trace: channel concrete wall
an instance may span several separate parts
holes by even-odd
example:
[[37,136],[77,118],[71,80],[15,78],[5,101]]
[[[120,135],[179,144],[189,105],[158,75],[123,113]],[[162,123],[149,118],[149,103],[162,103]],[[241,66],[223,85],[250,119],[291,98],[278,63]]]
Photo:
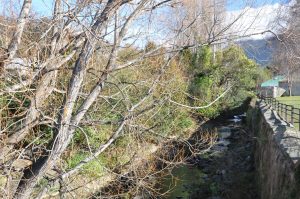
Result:
[[249,127],[253,134],[256,141],[255,154],[255,164],[257,171],[257,183],[259,187],[261,195],[261,199],[300,199],[300,132],[299,132],[289,124],[281,119],[276,112],[268,105],[258,100],[252,100],[247,115],[247,122]]

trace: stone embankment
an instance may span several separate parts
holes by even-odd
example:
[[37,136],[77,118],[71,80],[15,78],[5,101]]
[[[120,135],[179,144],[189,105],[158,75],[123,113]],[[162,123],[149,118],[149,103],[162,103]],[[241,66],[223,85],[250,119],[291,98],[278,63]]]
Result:
[[260,189],[261,199],[287,199],[300,198],[300,133],[288,123],[282,120],[274,110],[270,106],[259,100],[253,100],[247,113],[247,122],[256,139],[255,154],[255,165],[257,172],[257,179]]

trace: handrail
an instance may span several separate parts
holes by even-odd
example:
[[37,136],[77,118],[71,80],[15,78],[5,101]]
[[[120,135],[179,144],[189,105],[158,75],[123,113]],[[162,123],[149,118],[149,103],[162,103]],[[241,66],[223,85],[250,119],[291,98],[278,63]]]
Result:
[[279,116],[287,122],[293,125],[295,124],[299,124],[298,129],[300,132],[300,109],[298,108],[296,108],[292,105],[285,104],[280,102],[276,99],[271,97],[266,97],[261,99],[264,101],[272,107],[279,115]]

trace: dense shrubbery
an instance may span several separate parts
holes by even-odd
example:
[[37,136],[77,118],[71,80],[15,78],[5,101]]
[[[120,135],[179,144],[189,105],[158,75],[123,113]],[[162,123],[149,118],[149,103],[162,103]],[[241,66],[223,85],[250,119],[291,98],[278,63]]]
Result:
[[[140,145],[145,145],[152,143],[158,144],[167,137],[188,137],[196,125],[188,109],[183,108],[169,102],[167,99],[170,98],[182,103],[188,103],[185,93],[188,91],[188,83],[186,80],[186,66],[182,58],[178,56],[170,62],[170,66],[166,69],[165,73],[161,76],[159,84],[152,95],[136,112],[142,111],[148,107],[150,111],[146,111],[142,114],[132,119],[132,127],[128,126],[123,132],[123,136],[118,139],[112,147],[96,159],[85,166],[81,172],[97,177],[101,173],[106,171],[102,168],[112,169],[129,161],[140,149]],[[77,130],[73,141],[64,157],[67,170],[76,166],[78,163],[89,155],[89,148],[95,149],[109,138],[112,132],[115,131],[122,118],[128,110],[128,106],[137,102],[147,93],[160,72],[161,68],[165,61],[164,53],[164,49],[161,48],[162,55],[148,58],[143,61],[137,68],[128,68],[116,73],[112,74],[108,81],[102,96],[92,107],[86,119],[90,121],[96,121],[93,125],[90,124],[86,125],[82,124],[80,129]],[[129,47],[119,52],[119,63],[133,59],[139,54],[140,50]],[[143,50],[148,51],[157,48],[154,43],[150,42]],[[88,81],[92,81],[91,77]]]
[[[161,47],[159,51],[161,55],[147,58],[140,62],[138,66],[128,68],[112,73],[106,82],[106,86],[77,129],[71,142],[61,159],[60,168],[65,171],[71,170],[100,146],[107,141],[119,125],[128,112],[129,107],[136,103],[144,97],[161,73],[158,84],[151,96],[134,112],[135,116],[123,130],[121,137],[108,149],[92,161],[88,163],[80,170],[80,174],[90,178],[98,178],[117,168],[118,172],[139,153],[147,153],[142,151],[149,145],[158,145],[167,138],[187,138],[196,127],[196,123],[189,109],[177,105],[169,101],[169,98],[179,103],[194,106],[202,106],[208,104],[225,91],[228,86],[232,86],[230,92],[210,107],[196,111],[201,116],[209,118],[215,117],[222,111],[238,105],[247,97],[252,94],[253,89],[260,77],[259,69],[255,63],[247,58],[241,49],[236,46],[232,46],[216,53],[215,60],[210,47],[199,48],[196,53],[186,50],[173,58],[162,74],[161,69],[166,62],[165,49]],[[27,91],[13,94],[6,94],[0,97],[1,111],[1,128],[7,127],[6,132],[12,132],[16,130],[28,108],[34,95],[35,83]],[[32,152],[31,156],[38,158],[54,137],[53,120],[48,123],[37,125],[31,129],[30,134],[21,142],[19,146],[28,146]],[[88,92],[97,80],[97,73],[103,69],[107,59],[106,54],[93,58],[92,63],[88,69],[88,73],[81,91],[82,98],[79,98],[76,104],[77,109]],[[65,92],[54,92],[44,104],[40,110],[45,116],[55,118],[59,111]],[[137,49],[133,47],[126,47],[119,52],[117,63],[121,64],[135,58],[143,51],[148,52],[158,47],[151,42],[143,49]],[[56,86],[57,90],[66,91],[71,72],[68,68],[75,63],[69,63],[60,70]],[[0,85],[4,88],[7,85]]]
[[[177,27],[177,22],[162,20],[161,12],[152,12],[157,9],[164,11],[177,7],[170,1],[129,1],[125,0],[109,1],[74,1],[70,4],[60,0],[54,1],[54,8],[51,16],[43,18],[31,14],[32,1],[24,1],[17,19],[11,14],[11,21],[3,18],[0,39],[0,110],[0,158],[2,165],[0,172],[0,197],[9,198],[30,198],[39,194],[38,198],[44,197],[45,193],[53,190],[62,197],[82,196],[72,192],[85,192],[88,184],[94,186],[87,195],[104,187],[101,183],[124,177],[124,173],[131,175],[140,164],[144,167],[134,175],[135,192],[145,188],[154,191],[143,181],[153,177],[153,173],[157,174],[153,159],[158,159],[165,165],[170,165],[169,169],[185,159],[183,147],[179,150],[173,149],[175,144],[182,141],[189,149],[194,148],[186,140],[195,129],[196,122],[189,106],[202,106],[211,103],[230,86],[230,93],[209,107],[197,110],[198,115],[208,118],[215,117],[221,111],[239,104],[252,91],[259,76],[256,65],[246,57],[240,49],[233,46],[213,54],[210,47],[202,47],[195,53],[185,50],[180,54],[179,49],[191,41],[184,35],[191,30],[193,22],[187,27]],[[211,145],[216,137],[210,133],[203,133],[197,140],[197,147],[201,145]],[[141,47],[149,39],[159,39],[162,45],[151,42]],[[163,148],[163,155],[152,155],[158,148]],[[161,30],[152,34],[152,26]],[[159,38],[167,34],[163,42]],[[207,147],[201,146],[197,153]],[[168,159],[162,160],[164,154]]]
[[184,53],[185,57],[187,55],[191,57],[189,72],[191,76],[189,91],[195,98],[191,100],[194,106],[199,106],[207,104],[215,99],[225,91],[228,87],[232,87],[229,92],[225,96],[208,108],[199,110],[198,113],[202,116],[211,118],[216,116],[223,111],[238,106],[249,96],[253,95],[258,82],[261,79],[262,71],[258,65],[253,61],[247,58],[243,50],[237,46],[230,46],[217,52],[214,57],[212,50],[209,46],[198,48],[197,52],[192,55],[191,53]]
[[[180,55],[171,60],[170,64],[163,73],[156,88],[149,98],[135,111],[136,116],[131,119],[128,125],[124,129],[121,137],[106,151],[94,160],[84,166],[81,171],[81,175],[87,175],[90,177],[98,177],[115,168],[120,167],[132,159],[141,149],[149,144],[153,144],[157,145],[167,138],[183,137],[184,138],[188,137],[195,127],[195,122],[192,118],[188,110],[171,103],[167,100],[170,98],[182,103],[187,103],[185,92],[187,92],[188,86],[186,79],[186,66]],[[126,68],[122,70],[112,73],[106,82],[102,94],[93,105],[77,129],[73,138],[70,144],[62,157],[60,168],[67,171],[73,168],[84,159],[91,155],[90,151],[95,151],[99,146],[107,141],[116,130],[124,117],[128,113],[128,108],[136,103],[145,96],[161,72],[162,66],[166,63],[165,51],[162,47],[159,51],[161,55],[147,58],[140,62],[138,66]],[[19,127],[20,119],[25,115],[35,93],[30,90],[36,89],[34,84],[26,91],[12,94],[8,93],[0,97],[1,113],[0,117],[2,130],[7,126],[6,132],[11,132],[16,131]],[[32,151],[34,157],[38,159],[42,151],[46,148],[53,138],[55,122],[49,120],[49,123],[35,126],[27,137],[21,141],[20,146],[28,146]],[[53,92],[40,111],[46,116],[55,118],[58,114],[68,85],[68,81],[72,71],[67,68],[74,64],[74,59],[59,71],[56,89],[63,92]],[[81,91],[81,96],[76,103],[77,110],[86,95],[97,80],[97,76],[104,67],[107,61],[107,56],[105,54],[93,58],[92,62],[87,70],[88,73]],[[126,47],[118,53],[118,64],[126,63],[130,60],[135,59],[141,52],[150,51],[158,47],[151,42],[143,49],[137,49],[133,47]],[[1,85],[3,90],[8,85]]]
[[[112,168],[127,163],[138,149],[141,142],[158,144],[163,137],[187,137],[195,127],[195,122],[191,115],[190,110],[172,103],[168,99],[184,104],[195,106],[200,106],[208,104],[224,92],[229,85],[233,86],[229,93],[211,106],[197,111],[200,116],[211,118],[216,116],[222,111],[237,106],[247,97],[252,94],[257,82],[261,78],[258,66],[252,61],[248,59],[240,48],[236,46],[232,46],[216,53],[215,60],[210,47],[201,47],[196,53],[186,50],[174,58],[165,72],[160,78],[160,82],[152,95],[135,113],[149,109],[131,120],[132,125],[125,128],[122,137],[108,150],[93,161],[86,165],[81,172],[97,176],[104,172],[104,168]],[[94,150],[111,137],[111,133],[115,131],[127,111],[129,106],[139,101],[147,92],[157,77],[165,61],[164,48],[160,48],[161,56],[147,58],[138,66],[113,73],[107,81],[106,86],[98,100],[92,107],[80,126],[76,131],[73,140],[63,156],[62,167],[67,170],[71,169],[90,154],[90,150]],[[6,95],[1,97],[2,121],[2,126],[8,126],[19,119],[19,115],[28,107],[32,93],[28,92],[18,93],[14,95]],[[46,124],[36,126],[31,133],[21,144],[26,145],[31,143],[32,148],[46,148],[47,143],[53,138],[53,129]],[[89,73],[81,92],[84,96],[96,79],[94,73],[102,69],[106,57],[104,56],[95,57],[93,61],[98,63],[97,68],[93,66],[88,69]],[[157,48],[151,41],[143,50],[128,47],[119,52],[118,59],[119,64],[134,58],[142,51],[150,51]],[[63,99],[63,93],[55,93],[46,102],[42,111],[48,115],[56,116]],[[60,71],[57,89],[66,90],[67,86],[66,78],[70,77],[70,70],[64,69]],[[5,117],[8,115],[16,115],[16,117]],[[13,125],[8,130],[14,131]],[[76,104],[81,104],[80,99]]]

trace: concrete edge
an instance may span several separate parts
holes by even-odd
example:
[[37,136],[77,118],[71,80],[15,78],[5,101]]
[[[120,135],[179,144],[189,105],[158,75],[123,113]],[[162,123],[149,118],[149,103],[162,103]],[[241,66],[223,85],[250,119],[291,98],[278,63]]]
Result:
[[274,133],[273,138],[278,145],[278,146],[281,150],[290,160],[294,165],[296,167],[298,167],[300,163],[300,132],[299,132],[288,123],[283,120],[282,119],[277,113],[277,112],[270,107],[270,105],[268,105],[261,101],[261,102],[257,103],[261,113],[264,117],[265,122],[269,125],[267,126],[272,129]]

